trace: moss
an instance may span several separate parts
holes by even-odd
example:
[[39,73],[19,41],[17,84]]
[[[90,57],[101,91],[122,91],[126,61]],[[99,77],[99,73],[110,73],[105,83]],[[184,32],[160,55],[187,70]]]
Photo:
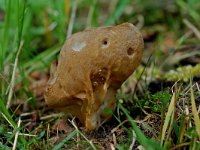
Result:
[[169,81],[174,81],[181,80],[185,82],[188,82],[190,78],[190,77],[198,75],[200,75],[200,64],[198,64],[194,66],[189,65],[187,66],[179,67],[175,70],[171,70],[167,73],[164,76],[165,79]]

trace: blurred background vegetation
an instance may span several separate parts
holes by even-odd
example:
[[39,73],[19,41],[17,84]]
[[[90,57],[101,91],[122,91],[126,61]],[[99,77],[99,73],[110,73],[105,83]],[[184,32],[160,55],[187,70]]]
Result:
[[[140,102],[136,101],[138,108],[144,108],[145,105],[152,108],[153,112],[160,112],[165,110],[154,100],[165,99],[170,99],[169,91],[163,91],[164,87],[170,89],[174,82],[178,81],[189,86],[189,82],[191,75],[199,85],[200,73],[200,0],[155,0],[151,1],[141,0],[51,0],[0,0],[0,98],[3,103],[0,104],[1,110],[15,128],[13,129],[17,129],[16,121],[21,113],[37,110],[41,116],[49,114],[44,103],[43,94],[44,88],[49,76],[49,69],[52,61],[56,59],[63,44],[67,38],[72,34],[90,27],[109,26],[119,24],[125,22],[129,22],[135,25],[139,28],[143,35],[145,46],[143,59],[141,65],[132,78],[141,81],[137,83],[139,96],[134,95],[135,91],[131,78],[128,80],[127,84],[118,95],[118,99],[125,99],[126,103],[131,99],[141,100]],[[0,134],[3,138],[0,144],[7,145],[2,148],[7,148],[13,144],[4,139],[13,139],[17,130],[12,134],[8,134],[2,131],[12,131],[9,126],[6,120],[1,118]],[[27,143],[24,139],[20,139],[18,148],[27,147],[34,145],[31,137]],[[28,131],[37,135],[39,132],[44,133],[46,125],[42,124],[43,128],[37,131],[30,127]],[[196,95],[197,108],[199,105],[199,91],[197,87],[195,97]],[[42,123],[38,123],[33,127],[38,127]],[[27,132],[27,129],[22,128],[21,131]],[[45,136],[40,135],[37,140]],[[193,145],[196,138],[196,136],[193,140]],[[30,105],[26,105],[27,100]],[[162,84],[163,89],[159,88]],[[172,144],[181,144],[177,142]],[[9,112],[7,108],[10,108]]]

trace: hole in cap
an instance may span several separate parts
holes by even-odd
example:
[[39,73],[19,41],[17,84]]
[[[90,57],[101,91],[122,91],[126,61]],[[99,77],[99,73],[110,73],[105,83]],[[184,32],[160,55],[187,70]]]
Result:
[[102,48],[107,48],[108,46],[108,40],[106,39],[105,38],[102,42]]
[[128,55],[132,55],[134,53],[134,49],[132,48],[128,48],[127,53]]
[[104,40],[103,43],[103,45],[107,45],[108,44],[107,40]]

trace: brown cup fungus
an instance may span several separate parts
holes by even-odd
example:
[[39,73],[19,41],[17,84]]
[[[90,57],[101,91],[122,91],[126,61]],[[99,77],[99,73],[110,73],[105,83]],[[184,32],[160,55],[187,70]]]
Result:
[[92,130],[99,127],[102,122],[112,117],[104,111],[106,108],[114,110],[116,105],[115,98],[117,90],[122,84],[134,71],[139,64],[143,53],[143,40],[142,36],[135,26],[129,23],[123,23],[123,24],[111,27],[103,27],[92,29],[87,29],[71,36],[65,43],[60,53],[57,66],[51,69],[51,75],[46,87],[45,96],[46,103],[51,107],[52,107],[71,114],[77,117],[86,128],[88,130]]

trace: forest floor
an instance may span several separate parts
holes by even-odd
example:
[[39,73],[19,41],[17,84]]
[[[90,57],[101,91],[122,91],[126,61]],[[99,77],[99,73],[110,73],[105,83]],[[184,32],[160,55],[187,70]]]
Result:
[[[169,1],[151,1],[113,0],[109,1],[103,0],[71,1],[67,0],[53,1],[48,1],[48,3],[44,0],[36,1],[26,0],[6,1],[0,0],[0,79],[1,85],[0,92],[0,149],[51,149],[55,150],[62,149],[118,149],[122,150],[131,149],[190,149],[200,149],[200,33],[200,3],[198,0],[188,1],[181,0]],[[116,98],[117,107],[113,113],[111,119],[103,124],[94,131],[87,132],[76,117],[67,117],[65,114],[47,106],[44,99],[44,90],[50,75],[49,72],[51,63],[56,60],[60,50],[67,36],[85,29],[89,27],[108,26],[122,23],[129,22],[137,26],[140,30],[144,39],[144,54],[140,65],[134,73],[129,77],[118,91]]]

